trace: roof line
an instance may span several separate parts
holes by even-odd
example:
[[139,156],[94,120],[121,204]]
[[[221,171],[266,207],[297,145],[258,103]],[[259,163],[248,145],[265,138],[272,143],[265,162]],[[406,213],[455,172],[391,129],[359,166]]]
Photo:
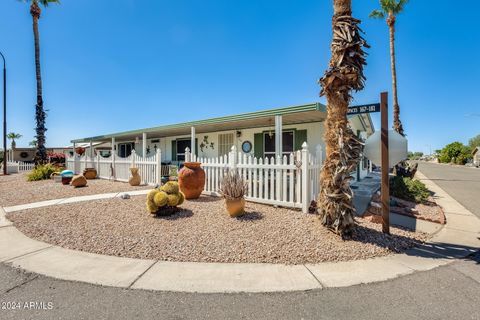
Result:
[[192,126],[201,125],[212,124],[229,121],[244,120],[250,118],[257,118],[269,116],[282,115],[301,112],[315,111],[326,112],[326,107],[322,103],[315,103],[279,108],[268,109],[254,112],[250,112],[226,116],[218,117],[202,120],[191,121],[187,122],[153,127],[127,131],[114,133],[103,135],[71,140],[72,143],[86,142],[92,140],[106,139],[109,138],[141,133],[146,132],[146,133],[158,130],[172,129]]

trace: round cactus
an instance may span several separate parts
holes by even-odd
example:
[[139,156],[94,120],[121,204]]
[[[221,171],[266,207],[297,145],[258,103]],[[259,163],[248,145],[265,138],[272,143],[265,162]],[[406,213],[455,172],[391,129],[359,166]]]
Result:
[[153,204],[154,200],[155,195],[160,191],[157,189],[152,189],[147,195],[147,202],[152,202]]
[[177,205],[178,206],[182,204],[183,204],[183,203],[185,199],[185,194],[184,196],[183,192],[180,191],[178,194],[179,198]]
[[178,194],[170,194],[166,197],[168,198],[167,203],[170,206],[177,206],[179,202],[179,198],[180,198]]
[[179,190],[178,182],[170,181],[161,187],[161,191],[163,191],[167,193],[168,194],[178,194]]
[[155,204],[159,207],[163,207],[163,206],[167,205],[168,200],[167,195],[165,192],[159,192],[155,195],[154,200]]
[[156,213],[158,210],[158,206],[154,203],[153,199],[152,201],[148,200],[147,200],[146,205],[148,211],[153,214],[157,214]]

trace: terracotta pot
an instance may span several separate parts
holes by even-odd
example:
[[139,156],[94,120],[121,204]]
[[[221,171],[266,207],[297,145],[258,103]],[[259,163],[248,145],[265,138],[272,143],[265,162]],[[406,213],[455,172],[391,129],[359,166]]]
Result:
[[132,167],[131,169],[130,167],[131,175],[132,175],[129,179],[129,184],[132,186],[139,186],[141,182],[141,178],[138,172],[139,169],[137,168]]
[[97,172],[95,168],[85,168],[83,172],[83,176],[87,179],[96,179],[97,177]]
[[233,200],[227,199],[225,200],[226,208],[228,212],[231,217],[237,217],[243,215],[244,213],[245,200],[242,198],[238,199],[231,199]]
[[178,173],[178,181],[180,189],[184,194],[186,199],[195,199],[199,198],[201,194],[204,189],[205,179],[205,171],[200,167],[201,163],[197,162],[185,162],[183,167]]

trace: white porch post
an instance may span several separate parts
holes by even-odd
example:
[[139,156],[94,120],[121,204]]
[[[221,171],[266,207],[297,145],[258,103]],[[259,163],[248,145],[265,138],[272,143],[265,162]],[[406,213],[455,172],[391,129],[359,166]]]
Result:
[[89,150],[90,157],[90,166],[93,167],[93,143],[91,139],[89,144],[90,152]]
[[282,157],[283,151],[282,132],[283,132],[282,117],[281,115],[276,115],[275,118],[275,158],[278,159]]
[[196,152],[195,135],[196,135],[195,131],[195,127],[192,126],[191,129],[191,148],[192,160],[190,161],[195,161],[192,159],[194,159]]
[[75,149],[76,149],[76,144],[74,141],[73,146],[73,170],[72,170],[76,175],[77,173],[77,166],[78,168],[77,161],[78,161]]
[[161,185],[161,171],[162,173],[161,164],[161,150],[159,147],[156,152],[156,184]]
[[115,156],[116,158],[115,149],[115,137],[112,137],[111,144],[111,174],[110,174],[113,179],[115,179]]
[[308,145],[305,141],[302,145],[301,156],[301,176],[302,176],[301,180],[302,188],[301,192],[302,206],[302,213],[308,213],[310,202],[310,189],[309,191],[310,181],[308,163]]
[[147,146],[147,134],[145,131],[142,135],[142,157],[146,158],[145,157],[147,156],[146,152]]

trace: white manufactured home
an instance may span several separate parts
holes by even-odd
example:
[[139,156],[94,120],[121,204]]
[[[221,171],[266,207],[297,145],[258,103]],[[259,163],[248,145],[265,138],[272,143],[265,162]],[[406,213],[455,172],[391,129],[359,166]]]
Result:
[[[128,180],[128,168],[133,165],[139,167],[143,182],[152,184],[159,183],[162,176],[168,175],[172,166],[181,166],[184,161],[195,160],[201,162],[206,172],[205,192],[216,194],[225,169],[232,168],[239,170],[249,184],[248,198],[253,201],[307,209],[310,200],[315,198],[318,193],[318,177],[323,159],[324,145],[323,135],[326,116],[326,107],[319,103],[272,109],[189,122],[161,126],[72,140],[73,148],[80,146],[87,147],[84,156],[67,156],[67,166],[78,172],[87,166],[96,168],[101,178],[112,178],[118,180]],[[374,128],[369,114],[361,114],[349,118],[352,130],[365,139],[374,132]],[[360,162],[357,172],[352,173],[353,179],[362,179],[369,171],[368,160]]]

